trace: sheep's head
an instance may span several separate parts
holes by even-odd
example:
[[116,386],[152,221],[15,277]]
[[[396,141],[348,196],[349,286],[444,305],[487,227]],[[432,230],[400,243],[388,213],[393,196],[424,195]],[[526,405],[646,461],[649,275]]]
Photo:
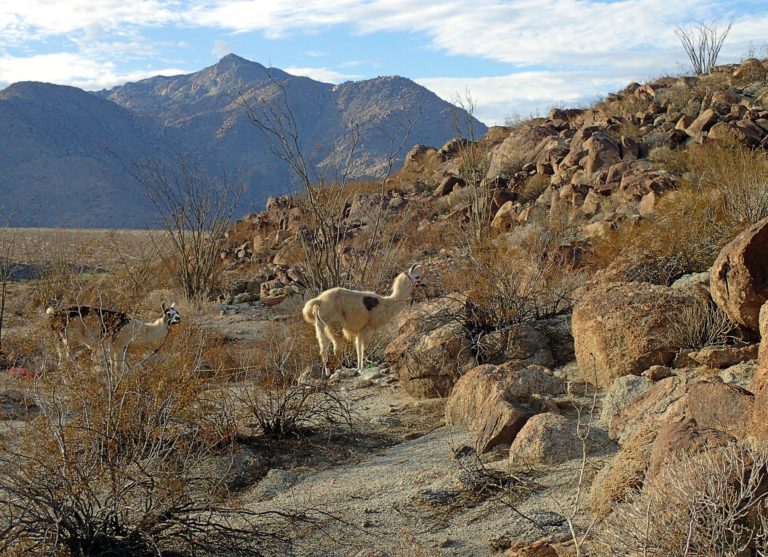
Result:
[[414,263],[406,273],[408,277],[412,282],[414,287],[420,287],[424,286],[424,279],[422,274],[420,270],[420,265]]
[[181,317],[179,313],[175,308],[175,303],[168,307],[167,308],[164,302],[162,305],[163,315],[164,322],[169,326],[177,324],[181,322]]

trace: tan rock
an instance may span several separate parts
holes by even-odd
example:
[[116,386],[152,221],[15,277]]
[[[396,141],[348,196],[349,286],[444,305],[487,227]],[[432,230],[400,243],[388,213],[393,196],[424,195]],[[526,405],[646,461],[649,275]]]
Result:
[[672,323],[668,315],[699,303],[696,298],[684,292],[666,287],[644,283],[607,283],[595,287],[581,298],[573,309],[572,327],[577,361],[586,380],[598,386],[607,386],[617,377],[630,374],[638,375],[653,365],[666,365],[672,362],[676,348],[670,334]]
[[475,432],[477,436],[476,446],[479,453],[484,453],[499,444],[510,444],[532,414],[531,410],[511,401],[508,395],[504,370],[492,365],[483,365],[474,368],[463,375],[456,384],[446,405],[446,423],[455,425],[464,426]]
[[450,300],[442,300],[434,303],[423,304],[403,313],[398,317],[399,333],[387,346],[385,350],[384,359],[397,373],[406,392],[417,398],[434,398],[448,395],[461,369],[472,360],[462,326],[445,316],[463,312],[463,304]]
[[749,437],[753,442],[761,448],[768,450],[768,339],[768,306],[768,302],[762,306],[759,316],[759,328],[761,336],[757,369],[750,385],[750,390],[755,394],[755,401]]
[[755,331],[759,330],[758,319],[761,306],[768,298],[768,217],[751,226],[722,248],[710,271],[710,288],[713,300],[735,322]]
[[658,434],[652,446],[647,474],[648,479],[651,480],[655,477],[667,466],[674,466],[681,455],[690,456],[724,446],[734,441],[733,437],[719,430],[698,425],[695,421],[691,419],[664,425]]
[[758,343],[741,347],[706,347],[700,350],[687,353],[688,357],[697,363],[711,368],[722,369],[736,365],[743,362],[756,359],[758,355]]
[[558,414],[548,412],[533,416],[525,424],[515,438],[510,448],[509,454],[511,462],[529,465],[549,465],[561,463],[581,455],[582,451],[582,444],[576,434],[577,426],[576,422]]
[[754,58],[751,58],[744,61],[733,74],[733,78],[738,82],[747,83],[751,83],[764,80],[767,74],[766,69],[760,61]]
[[738,439],[745,439],[750,429],[750,420],[753,414],[754,402],[754,395],[750,392],[737,386],[714,382],[699,381],[691,384],[685,397],[684,402],[683,415],[688,419],[694,420],[697,425],[704,428],[712,428],[726,433]]
[[527,545],[521,545],[517,544],[511,547],[507,552],[507,557],[558,557],[558,553],[549,542],[542,541],[538,541],[533,544]]
[[713,109],[707,109],[702,112],[698,116],[685,131],[690,137],[695,137],[701,134],[702,132],[707,131],[718,121],[718,115]]
[[602,133],[594,133],[584,142],[584,146],[587,151],[585,159],[581,165],[589,175],[591,175],[602,169],[606,169],[622,160],[620,150],[617,144],[609,137]]
[[518,224],[518,219],[521,209],[520,205],[511,201],[507,201],[498,210],[491,223],[491,227],[496,230],[504,231],[508,231],[514,226]]

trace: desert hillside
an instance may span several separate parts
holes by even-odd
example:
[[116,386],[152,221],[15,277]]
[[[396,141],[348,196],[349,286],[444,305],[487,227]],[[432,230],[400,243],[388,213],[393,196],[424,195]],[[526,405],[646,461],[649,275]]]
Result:
[[[265,211],[245,213],[235,223],[182,173],[180,198],[157,181],[154,192],[173,216],[159,232],[3,229],[0,354],[4,371],[0,388],[0,548],[5,555],[121,555],[474,556],[768,556],[768,353],[762,340],[768,328],[768,60],[749,59],[699,76],[670,76],[627,86],[588,108],[554,108],[547,115],[433,144],[419,140],[385,180],[365,180],[351,172],[321,186],[301,174],[302,151],[278,140],[272,150],[293,164],[302,186],[295,194],[269,197]],[[166,101],[178,91],[200,92],[193,81],[160,79],[104,94],[137,114],[195,128]],[[365,112],[357,93],[338,86],[338,102]],[[402,91],[402,81],[368,85]],[[204,115],[210,99],[201,94],[195,101]]]

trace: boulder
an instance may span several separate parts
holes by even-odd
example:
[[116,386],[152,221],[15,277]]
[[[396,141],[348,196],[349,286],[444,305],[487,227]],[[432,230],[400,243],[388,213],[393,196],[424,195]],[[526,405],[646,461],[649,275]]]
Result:
[[719,382],[700,381],[691,384],[684,399],[683,416],[694,421],[700,427],[715,429],[726,433],[738,439],[745,439],[750,429],[750,420],[753,414],[754,404],[754,395],[750,392],[737,386],[729,385]]
[[477,434],[476,447],[478,452],[483,453],[488,451],[498,444],[510,444],[517,434],[533,413],[530,409],[512,400],[507,390],[505,370],[492,365],[483,365],[474,368],[462,376],[456,384],[446,405],[446,423],[466,427]]
[[497,330],[483,337],[478,343],[478,361],[485,363],[502,363],[511,361],[516,364],[531,365],[538,365],[550,367],[555,363],[550,347],[550,339],[530,323],[519,323],[503,329]]
[[692,456],[715,448],[724,446],[734,441],[733,437],[719,430],[698,425],[694,420],[689,419],[681,422],[675,422],[664,425],[656,437],[651,450],[647,475],[648,480],[651,480],[661,472],[664,467],[674,465],[681,455]]
[[768,302],[762,306],[759,316],[759,326],[761,338],[757,369],[750,385],[750,390],[755,396],[755,402],[751,422],[749,438],[762,449],[768,450],[768,340]]
[[584,148],[588,151],[586,156],[580,163],[589,176],[602,169],[606,169],[622,160],[619,146],[608,136],[600,131],[592,134],[584,143]]
[[741,65],[733,72],[733,77],[737,82],[746,83],[751,83],[765,80],[767,71],[765,67],[758,59],[750,58],[741,63]]
[[559,133],[554,126],[524,125],[512,131],[508,137],[501,143],[492,148],[486,178],[492,180],[506,173],[511,161],[519,161],[521,156],[534,151],[539,144],[547,137],[555,136]]
[[686,396],[691,384],[695,382],[693,374],[688,373],[674,376],[654,382],[648,390],[633,400],[611,418],[608,431],[609,437],[623,445],[636,436],[646,431],[657,431],[661,424],[681,419],[685,410]]
[[718,121],[718,116],[716,112],[710,108],[703,111],[697,117],[685,131],[690,137],[694,137],[699,136],[702,132],[707,131]]
[[735,322],[754,331],[759,329],[758,321],[761,306],[768,298],[768,217],[748,228],[722,248],[710,271],[710,286],[712,297],[719,307]]
[[521,209],[521,206],[512,201],[508,201],[502,205],[496,213],[491,223],[491,228],[501,231],[508,231],[514,226],[518,224],[518,220]]
[[758,343],[745,346],[737,347],[706,347],[697,351],[689,352],[687,356],[698,364],[717,369],[723,369],[748,361],[756,359],[758,354]]
[[612,384],[608,387],[602,400],[601,419],[609,424],[611,418],[637,398],[651,388],[652,384],[650,380],[643,376],[627,375],[615,379]]
[[653,365],[666,365],[672,362],[676,349],[670,333],[672,324],[669,316],[700,303],[697,298],[683,291],[647,283],[605,283],[595,287],[579,300],[573,309],[572,326],[576,358],[586,380],[598,386],[609,386],[617,376],[638,375]]
[[510,448],[510,460],[515,463],[520,463],[528,465],[549,465],[561,463],[581,455],[582,451],[582,442],[576,435],[577,423],[561,415],[549,412],[545,412],[530,418],[516,436]]

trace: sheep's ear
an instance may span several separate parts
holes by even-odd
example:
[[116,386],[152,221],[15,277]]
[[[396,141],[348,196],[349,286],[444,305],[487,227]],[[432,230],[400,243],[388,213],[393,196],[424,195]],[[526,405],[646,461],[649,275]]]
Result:
[[161,307],[163,312],[165,312],[166,308],[166,306],[165,302],[162,302]]

